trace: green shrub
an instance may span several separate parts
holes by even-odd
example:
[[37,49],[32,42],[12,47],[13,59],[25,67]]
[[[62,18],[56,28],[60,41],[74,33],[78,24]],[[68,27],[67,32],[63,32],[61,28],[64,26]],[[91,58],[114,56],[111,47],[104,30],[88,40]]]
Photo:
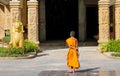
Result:
[[13,47],[12,43],[11,46],[10,44],[8,48],[2,47],[0,47],[0,57],[17,57],[26,56],[26,54],[24,53],[33,52],[37,53],[38,51],[38,45],[35,43],[31,41],[27,40],[25,40],[24,43],[24,47],[23,48],[21,47]]
[[8,49],[10,55],[11,54],[24,54],[24,48],[20,47],[13,47],[11,44]]
[[10,36],[6,36],[2,38],[3,42],[10,42]]
[[101,52],[120,52],[120,40],[111,40],[107,42],[100,45],[100,48]]
[[8,49],[9,51],[9,53],[21,54],[31,52],[37,52],[38,50],[38,45],[35,43],[31,41],[27,40],[25,40],[24,43],[24,48],[20,47],[13,47],[11,44]]
[[101,44],[100,45],[100,51],[101,53],[106,52],[107,52],[107,43],[103,43]]
[[36,52],[37,54],[38,50],[38,45],[34,42],[27,40],[25,40],[24,43],[24,48],[25,50],[23,51],[28,52]]
[[0,57],[24,57],[28,55],[22,54],[14,54],[4,53],[0,53]]
[[112,53],[111,55],[116,57],[120,57],[120,53]]
[[8,53],[8,49],[3,47],[0,47],[0,53]]
[[25,54],[21,54],[20,50],[16,49],[18,48],[13,48],[12,46],[8,48],[2,47],[0,47],[0,57],[20,57],[27,56]]

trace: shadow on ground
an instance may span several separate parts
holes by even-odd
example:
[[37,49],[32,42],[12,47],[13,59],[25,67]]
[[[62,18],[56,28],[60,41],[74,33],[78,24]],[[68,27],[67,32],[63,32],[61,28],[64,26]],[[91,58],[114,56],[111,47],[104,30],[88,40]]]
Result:
[[[55,71],[51,70],[47,71],[43,71],[39,73],[39,76],[99,76],[98,73],[99,75],[99,71],[94,71],[100,68],[98,67],[95,68],[93,68],[81,70],[77,70],[74,74],[72,73],[68,73],[67,70],[61,70]],[[96,74],[97,75],[92,75],[92,74]]]
[[50,54],[39,54],[35,57],[39,57],[48,55]]

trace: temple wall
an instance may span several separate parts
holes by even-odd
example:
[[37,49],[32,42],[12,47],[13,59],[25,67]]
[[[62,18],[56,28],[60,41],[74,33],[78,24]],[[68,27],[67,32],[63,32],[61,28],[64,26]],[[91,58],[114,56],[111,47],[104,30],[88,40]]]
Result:
[[[24,26],[25,26],[29,25],[28,30],[29,33],[28,38],[33,40],[34,41],[38,41],[38,36],[41,42],[46,40],[46,27],[45,6],[45,0],[24,0],[20,0],[21,2],[16,3],[17,0],[14,3],[14,0],[11,1],[13,1],[12,3],[9,7],[9,3],[8,5],[0,5],[0,27],[5,29],[9,29],[12,24],[13,19],[15,15],[13,14],[15,13],[19,14],[21,18],[21,20]],[[98,5],[99,11],[98,9],[99,21],[99,43],[105,42],[109,40],[110,39],[109,36],[109,6],[113,4],[114,2],[114,0],[78,0],[78,17],[79,23],[78,27],[79,33],[79,39],[80,41],[84,41],[86,38],[86,17],[87,19],[85,12],[86,14],[86,6],[89,5]],[[119,0],[118,1],[116,4],[116,13],[115,11],[116,17],[116,30],[118,30],[116,34],[116,38],[119,39],[120,39],[119,31],[118,26],[119,28],[119,18],[118,18],[120,6],[119,5]],[[3,36],[4,38],[4,30],[3,32],[0,28],[0,40]],[[36,35],[34,39],[33,37],[33,31],[35,35]],[[11,10],[13,12],[10,12],[10,7],[11,5],[12,9]],[[39,10],[38,11],[38,6],[39,6]],[[39,21],[38,23],[38,19],[39,17]],[[33,30],[32,32],[31,30],[32,28]],[[39,33],[38,35],[38,31],[39,29]],[[35,21],[32,20],[35,19]],[[28,1],[28,3],[26,2]],[[106,2],[107,1],[109,2]],[[38,4],[39,2],[39,5]],[[41,26],[38,26],[39,25]]]
[[4,36],[4,32],[3,29],[5,24],[4,20],[5,21],[4,7],[1,5],[0,6],[0,38],[1,40]]
[[11,20],[10,15],[10,9],[9,5],[7,5],[4,7],[5,11],[5,22],[4,29],[7,30],[5,29],[10,29],[11,25],[10,18]]

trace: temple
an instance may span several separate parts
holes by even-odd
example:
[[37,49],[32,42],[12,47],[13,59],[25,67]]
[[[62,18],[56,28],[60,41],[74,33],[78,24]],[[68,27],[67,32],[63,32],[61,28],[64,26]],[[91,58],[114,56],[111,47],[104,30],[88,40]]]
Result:
[[73,30],[76,32],[76,37],[77,37],[79,41],[83,42],[87,40],[96,40],[96,42],[101,43],[106,42],[111,39],[115,39],[116,40],[120,39],[120,0],[0,0],[0,39],[2,39],[5,35],[4,31],[6,30],[10,30],[15,17],[18,16],[19,18],[22,22],[24,26],[25,32],[25,36],[30,40],[38,43],[46,41],[59,40],[65,40],[68,36],[69,38],[69,33],[72,29]]

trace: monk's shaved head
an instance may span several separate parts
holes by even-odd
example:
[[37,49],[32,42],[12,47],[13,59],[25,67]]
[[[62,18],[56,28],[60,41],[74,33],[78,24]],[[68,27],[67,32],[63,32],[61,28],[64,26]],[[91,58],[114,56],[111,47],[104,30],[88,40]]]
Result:
[[75,31],[71,31],[70,34],[70,36],[75,36]]

